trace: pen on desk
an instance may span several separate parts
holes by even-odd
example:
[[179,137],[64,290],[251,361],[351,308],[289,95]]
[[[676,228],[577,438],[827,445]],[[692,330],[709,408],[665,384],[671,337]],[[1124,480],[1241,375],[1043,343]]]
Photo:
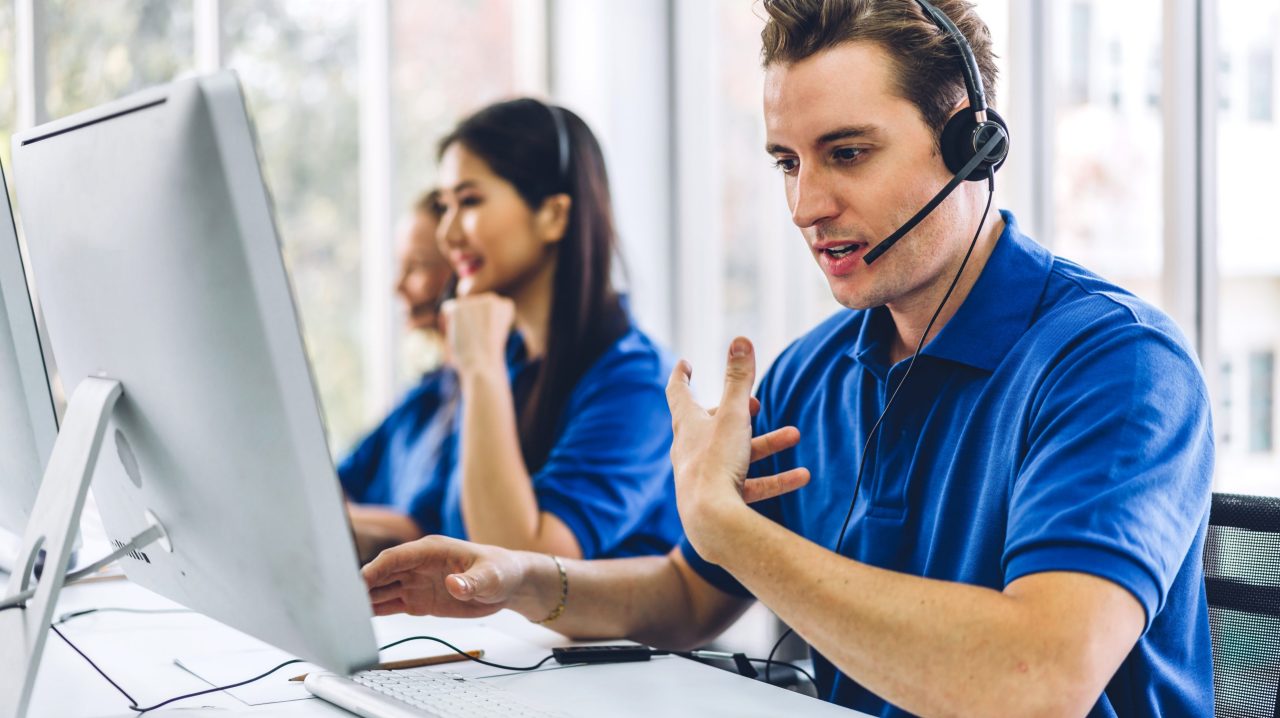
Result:
[[[473,650],[460,654],[456,653],[413,659],[407,659],[380,663],[371,670],[397,670],[450,663],[480,658],[484,656],[484,650]],[[288,679],[292,682],[304,681],[308,674],[303,674]]]

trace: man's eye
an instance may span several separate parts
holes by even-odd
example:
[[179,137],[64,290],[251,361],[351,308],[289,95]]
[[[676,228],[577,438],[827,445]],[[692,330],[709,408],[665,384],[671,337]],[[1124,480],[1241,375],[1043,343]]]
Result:
[[839,148],[833,152],[833,156],[837,161],[846,163],[856,161],[863,154],[864,150],[857,148]]
[[467,196],[465,197],[460,197],[458,201],[459,206],[464,207],[473,207],[481,204],[482,198],[475,196]]
[[786,174],[790,174],[794,172],[798,166],[798,162],[793,158],[784,158],[776,158],[773,163],[774,167]]

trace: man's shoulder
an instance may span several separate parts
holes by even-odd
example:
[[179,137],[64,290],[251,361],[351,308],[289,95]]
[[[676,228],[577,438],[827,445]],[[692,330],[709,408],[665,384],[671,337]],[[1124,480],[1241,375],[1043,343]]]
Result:
[[1134,339],[1159,343],[1194,361],[1195,353],[1190,343],[1172,318],[1150,302],[1070,260],[1055,256],[1046,289],[1032,327],[1031,336],[1042,342],[1055,342],[1065,346],[1087,342],[1091,338],[1123,335]]
[[997,372],[1013,379],[1033,404],[1042,401],[1046,391],[1079,392],[1108,377],[1135,391],[1175,386],[1196,402],[1207,403],[1207,392],[1197,352],[1173,319],[1151,303],[1066,259],[1055,258],[1045,293],[1028,329],[1007,355]]

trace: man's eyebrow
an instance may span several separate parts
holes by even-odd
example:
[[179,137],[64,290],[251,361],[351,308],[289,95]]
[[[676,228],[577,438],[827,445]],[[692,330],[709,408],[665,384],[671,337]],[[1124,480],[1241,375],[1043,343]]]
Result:
[[819,137],[815,145],[821,146],[842,140],[857,138],[875,137],[879,132],[877,126],[864,124],[841,127],[826,133]]
[[[879,133],[879,128],[873,125],[864,124],[841,127],[823,134],[815,141],[814,146],[819,147],[842,140],[861,138],[875,138]],[[793,149],[777,143],[768,143],[765,149],[767,153],[772,155],[781,154],[795,154]]]

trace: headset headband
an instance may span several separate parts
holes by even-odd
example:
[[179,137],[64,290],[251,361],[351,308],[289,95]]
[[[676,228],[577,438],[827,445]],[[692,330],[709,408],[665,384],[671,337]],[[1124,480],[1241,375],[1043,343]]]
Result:
[[962,59],[962,72],[971,109],[980,122],[985,122],[987,107],[981,73],[969,43],[963,34],[946,14],[926,0],[916,0],[923,11],[941,31],[949,35],[956,45]]
[[569,183],[569,174],[570,146],[567,125],[564,118],[563,111],[556,105],[548,103],[545,104],[553,119],[557,134],[557,142],[560,180],[563,186],[567,187]]

